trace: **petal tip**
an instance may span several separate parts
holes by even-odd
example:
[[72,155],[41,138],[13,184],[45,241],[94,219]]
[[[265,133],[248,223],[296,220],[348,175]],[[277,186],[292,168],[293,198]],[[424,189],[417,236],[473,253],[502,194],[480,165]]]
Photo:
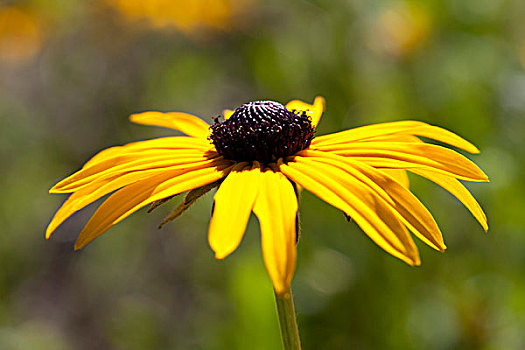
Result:
[[74,251],[78,251],[84,248],[89,242],[90,241],[81,240],[77,239],[74,245]]
[[64,187],[63,181],[60,181],[54,185],[49,189],[48,193],[53,194],[62,193],[62,192],[61,188]]
[[221,260],[225,259],[228,255],[229,254],[219,253],[221,252],[216,252],[215,254],[215,258],[219,260]]
[[54,231],[48,228],[47,228],[45,233],[44,236],[45,239],[48,240],[50,239]]
[[326,99],[322,96],[316,96],[314,100],[314,104],[321,104],[323,107],[324,108],[326,104]]
[[141,113],[134,113],[129,116],[129,120],[132,122],[136,123],[140,120],[144,113],[146,113],[148,112],[145,112]]
[[483,182],[490,182],[490,180],[488,176],[483,170],[479,169],[480,171],[480,180]]
[[415,257],[417,258],[412,259],[410,265],[415,267],[420,266],[421,266],[421,259],[419,257]]
[[462,147],[460,148],[466,151],[471,154],[480,154],[481,152],[475,145],[465,140],[466,144]]
[[421,264],[421,260],[419,254],[416,252],[412,253],[405,253],[401,255],[395,256],[401,259],[404,262],[411,266],[420,266]]
[[273,286],[275,294],[282,298],[290,298],[291,294],[290,289],[290,287],[284,284],[282,284],[276,285],[275,282]]
[[[69,194],[75,192],[76,189],[72,190],[71,188],[63,187],[55,187],[49,190],[49,194]],[[78,189],[80,189],[79,187]]]

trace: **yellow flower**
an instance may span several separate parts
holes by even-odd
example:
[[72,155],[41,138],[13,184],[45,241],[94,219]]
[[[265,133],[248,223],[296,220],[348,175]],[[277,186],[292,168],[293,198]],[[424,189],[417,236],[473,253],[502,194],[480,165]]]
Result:
[[42,45],[44,33],[42,24],[34,13],[21,7],[11,6],[0,6],[0,63],[20,64],[28,61],[37,55],[40,51]]
[[109,148],[97,154],[78,171],[53,187],[50,193],[72,193],[58,211],[47,228],[46,237],[50,237],[54,230],[73,213],[109,193],[115,192],[102,203],[81,232],[75,244],[75,249],[80,249],[135,211],[151,203],[156,205],[182,192],[190,191],[173,217],[178,215],[202,194],[217,186],[214,209],[209,229],[209,244],[219,259],[224,258],[236,249],[242,239],[250,213],[254,212],[260,222],[263,256],[276,293],[282,294],[289,290],[296,263],[296,244],[297,186],[306,189],[352,218],[372,240],[387,252],[411,265],[420,265],[418,250],[408,230],[425,243],[442,252],[446,248],[440,231],[432,216],[417,198],[409,191],[406,171],[428,178],[454,195],[468,208],[484,229],[488,229],[486,217],[480,206],[459,180],[482,182],[488,178],[474,163],[451,149],[422,142],[419,136],[435,140],[472,153],[480,153],[475,146],[453,133],[441,128],[416,121],[402,121],[366,126],[314,138],[315,129],[324,110],[324,99],[318,96],[312,105],[294,99],[285,106],[273,101],[258,101],[245,104],[233,111],[224,111],[224,120],[211,126],[193,115],[177,112],[147,112],[133,115],[129,118],[135,123],[170,128],[180,131],[189,136],[166,137]]
[[204,28],[223,30],[229,29],[232,24],[234,18],[247,10],[250,4],[250,0],[180,0],[176,1],[172,0],[106,0],[109,4],[113,6],[130,21],[137,22],[145,19],[152,26],[158,28],[168,28],[173,27],[185,33],[191,33]]
[[402,58],[409,57],[420,50],[428,40],[431,35],[432,25],[430,14],[423,4],[418,2],[412,2],[408,3],[400,2],[396,3],[382,10],[378,16],[372,28],[368,42],[372,49],[382,54]]

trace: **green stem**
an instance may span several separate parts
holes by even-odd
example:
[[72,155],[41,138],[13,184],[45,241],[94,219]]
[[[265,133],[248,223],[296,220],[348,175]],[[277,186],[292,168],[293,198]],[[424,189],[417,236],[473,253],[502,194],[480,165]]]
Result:
[[293,297],[291,290],[281,295],[275,293],[278,314],[284,350],[301,350],[301,346],[297,324]]

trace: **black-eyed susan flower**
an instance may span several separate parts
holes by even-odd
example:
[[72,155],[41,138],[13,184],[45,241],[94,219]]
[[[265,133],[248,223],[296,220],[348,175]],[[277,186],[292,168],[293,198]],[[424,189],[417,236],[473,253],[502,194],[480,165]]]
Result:
[[175,112],[168,113],[148,112],[132,115],[131,122],[174,129],[188,135],[153,139],[110,148],[98,153],[78,171],[55,185],[50,193],[72,193],[55,215],[47,229],[46,238],[50,237],[54,230],[73,213],[106,195],[112,193],[100,206],[83,229],[74,246],[79,250],[111,227],[146,205],[159,203],[183,192],[190,191],[172,217],[177,216],[201,195],[218,186],[214,199],[214,209],[209,228],[209,244],[219,259],[224,258],[236,249],[242,239],[251,211],[256,215],[260,223],[263,257],[276,293],[281,295],[289,290],[296,263],[296,217],[298,209],[297,191],[299,187],[311,192],[352,218],[371,239],[387,252],[411,265],[420,265],[418,250],[409,231],[422,241],[438,251],[445,251],[443,237],[433,217],[408,188],[407,171],[428,178],[457,197],[487,231],[487,221],[481,207],[460,181],[488,181],[487,176],[472,162],[454,150],[423,142],[420,137],[436,140],[471,153],[479,153],[475,146],[450,131],[418,121],[401,121],[366,126],[314,138],[316,128],[324,109],[324,99],[318,96],[312,105],[296,100],[285,105],[270,101],[249,102],[233,111],[225,111],[223,120],[210,125],[190,114]]

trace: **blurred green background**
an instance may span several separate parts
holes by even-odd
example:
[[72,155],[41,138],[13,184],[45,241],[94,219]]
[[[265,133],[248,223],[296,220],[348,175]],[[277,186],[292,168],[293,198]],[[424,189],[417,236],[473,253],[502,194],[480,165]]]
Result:
[[279,349],[281,344],[271,285],[262,261],[257,223],[253,217],[239,250],[223,261],[216,260],[206,241],[212,195],[207,195],[178,220],[159,231],[156,226],[177,202],[173,202],[147,215],[143,209],[112,229],[81,252],[73,252],[73,241],[94,208],[88,208],[67,221],[48,242],[43,239],[43,231],[64,197],[46,193],[52,185],[81,166],[91,155],[108,146],[170,134],[168,130],[132,125],[126,117],[133,112],[155,109],[193,112],[209,122],[225,108],[233,108],[250,100],[271,99],[283,102],[296,98],[311,102],[317,94],[327,98],[327,108],[317,133],[322,134],[371,123],[414,118],[453,130],[476,144],[483,153],[472,157],[488,174],[492,183],[468,185],[488,214],[490,229],[486,235],[460,203],[443,190],[412,177],[412,188],[433,213],[445,235],[448,251],[443,255],[419,243],[423,265],[415,269],[386,254],[335,209],[306,192],[301,201],[302,229],[294,287],[303,349],[525,349],[525,162],[525,2],[520,0],[371,1],[359,0],[310,1],[204,0],[54,0],[0,1],[0,6],[0,349]]

